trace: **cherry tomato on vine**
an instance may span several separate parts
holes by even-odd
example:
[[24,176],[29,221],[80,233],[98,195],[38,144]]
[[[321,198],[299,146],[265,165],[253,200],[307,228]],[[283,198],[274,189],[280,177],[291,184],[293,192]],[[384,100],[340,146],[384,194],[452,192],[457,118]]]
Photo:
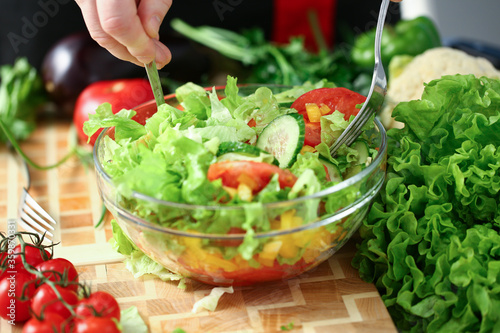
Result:
[[[76,292],[78,291],[78,273],[75,267],[69,260],[62,258],[55,258],[43,262],[37,265],[35,268],[51,281],[62,283],[62,286],[66,287]],[[61,279],[66,278],[63,280]]]
[[65,319],[57,313],[47,312],[49,313],[44,314],[43,318],[39,318],[33,317],[26,322],[23,326],[22,333],[49,333],[60,332],[67,331],[65,324]]
[[[24,255],[26,262],[30,265],[34,267],[43,262],[44,261],[51,259],[52,255],[49,251],[37,246],[29,244],[25,244],[24,251]],[[22,264],[22,248],[20,243],[14,247],[13,252],[16,263]]]
[[6,266],[8,259],[8,253],[6,252],[0,252],[0,266]]
[[6,274],[7,276],[7,272],[9,269],[8,264],[9,266],[9,260],[8,253],[6,252],[0,252],[0,281]]
[[118,303],[116,299],[110,294],[106,292],[102,291],[97,291],[90,294],[88,298],[84,298],[79,301],[75,309],[75,312],[78,318],[99,317],[114,318],[119,321],[120,319],[120,308]]
[[65,305],[63,302],[70,306],[76,305],[78,301],[78,296],[73,290],[57,285],[55,287],[61,296],[60,300],[52,288],[49,284],[42,284],[36,291],[33,297],[31,307],[32,310],[35,315],[40,317],[42,313],[46,314],[50,312],[59,314],[61,316],[66,319],[71,316],[71,312]]
[[0,281],[0,316],[8,321],[21,322],[28,320],[31,316],[29,310],[32,303],[32,298],[35,293],[35,289],[34,276],[24,270],[19,270],[14,273],[7,272],[6,276]]
[[120,331],[116,324],[114,319],[106,317],[89,317],[82,320],[76,321],[74,326],[73,333],[119,333]]

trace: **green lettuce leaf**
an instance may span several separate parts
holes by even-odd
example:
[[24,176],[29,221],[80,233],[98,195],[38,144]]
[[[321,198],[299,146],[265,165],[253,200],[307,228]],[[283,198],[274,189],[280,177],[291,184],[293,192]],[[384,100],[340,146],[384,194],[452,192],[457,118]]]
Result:
[[202,87],[193,83],[189,82],[181,86],[176,89],[175,93],[176,97],[179,102],[184,108],[186,112],[194,114],[198,119],[204,120],[210,117],[210,101],[207,95],[207,91]]
[[336,110],[331,114],[321,117],[321,142],[326,144],[329,148],[341,134],[348,126],[350,122],[344,119],[344,114]]
[[[0,66],[0,119],[10,131],[16,140],[26,140],[36,127],[36,122],[37,114],[49,100],[44,88],[42,79],[37,71],[35,67],[31,66],[25,57],[17,58],[13,65],[7,64]],[[7,136],[0,130],[0,142],[7,142]]]
[[90,137],[100,129],[100,128],[111,127],[115,126],[115,140],[119,141],[123,139],[128,140],[136,140],[147,132],[143,126],[131,119],[137,113],[133,110],[128,110],[124,109],[115,114],[112,111],[111,104],[107,103],[104,103],[97,107],[95,114],[89,114],[89,120],[84,123],[83,128],[84,133],[88,136],[90,142]]
[[233,287],[229,287],[218,287],[212,288],[210,294],[197,301],[194,305],[192,311],[194,313],[198,312],[202,308],[214,312],[218,304],[220,298],[224,293],[228,293],[232,294],[234,292]]
[[125,234],[120,227],[114,218],[111,222],[112,232],[113,236],[110,240],[110,243],[113,249],[119,253],[127,256],[139,250],[133,243]]
[[121,333],[148,333],[148,328],[144,321],[140,315],[136,306],[133,306],[121,311],[120,319]]
[[157,277],[164,281],[180,281],[179,288],[184,289],[184,277],[170,271],[143,253],[139,248],[135,246],[125,234],[114,218],[111,222],[113,236],[110,240],[111,246],[119,253],[123,254],[125,258],[124,262],[126,267],[133,275],[136,278],[149,274]]

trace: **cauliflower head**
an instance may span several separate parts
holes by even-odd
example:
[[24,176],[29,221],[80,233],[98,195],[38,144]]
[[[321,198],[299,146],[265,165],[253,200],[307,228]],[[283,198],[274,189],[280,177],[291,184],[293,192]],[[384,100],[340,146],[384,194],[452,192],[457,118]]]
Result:
[[500,72],[485,58],[471,56],[465,52],[447,47],[437,47],[429,50],[411,59],[404,58],[402,62],[404,66],[403,70],[397,70],[391,71],[387,94],[383,107],[379,115],[383,124],[387,128],[402,128],[403,124],[397,121],[392,118],[392,111],[395,107],[400,102],[420,99],[424,90],[424,84],[436,79],[438,79],[445,75],[464,74],[472,74],[478,77],[483,76],[500,79]]

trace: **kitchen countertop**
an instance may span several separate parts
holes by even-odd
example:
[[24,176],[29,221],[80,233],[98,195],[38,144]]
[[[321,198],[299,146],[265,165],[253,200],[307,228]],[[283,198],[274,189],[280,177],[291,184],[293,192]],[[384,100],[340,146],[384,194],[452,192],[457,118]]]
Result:
[[[313,270],[293,279],[258,286],[234,288],[234,294],[223,294],[215,312],[203,311],[191,313],[194,303],[211,291],[211,286],[188,280],[185,290],[178,288],[177,282],[165,282],[150,275],[135,279],[122,262],[122,257],[111,249],[108,241],[111,236],[110,221],[112,217],[107,213],[104,226],[94,228],[102,213],[102,204],[99,197],[93,169],[84,165],[77,158],[72,158],[58,168],[44,171],[31,170],[32,183],[29,192],[58,222],[55,233],[56,241],[61,242],[54,248],[55,256],[69,259],[77,266],[81,281],[86,281],[95,290],[104,290],[114,295],[123,309],[135,305],[152,332],[170,332],[178,327],[184,329],[186,333],[203,332],[282,332],[281,327],[293,323],[292,332],[397,332],[395,327],[374,285],[362,281],[351,263],[355,250],[355,239],[351,239],[337,254]],[[69,150],[69,143],[74,135],[69,121],[41,122],[33,135],[21,145],[26,154],[40,165],[50,165],[61,159]],[[16,218],[20,192],[26,183],[18,164],[3,145],[0,149],[0,230],[7,230],[7,219]],[[4,320],[0,321],[0,332],[21,332],[22,325],[11,326]]]

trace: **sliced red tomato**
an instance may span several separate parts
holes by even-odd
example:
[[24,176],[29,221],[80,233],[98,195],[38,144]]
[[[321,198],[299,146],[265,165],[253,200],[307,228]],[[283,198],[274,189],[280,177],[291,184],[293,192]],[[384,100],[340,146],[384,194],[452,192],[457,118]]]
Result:
[[295,100],[291,107],[295,109],[304,116],[304,120],[306,124],[305,139],[304,144],[314,147],[320,143],[321,143],[321,130],[319,122],[310,122],[306,110],[306,104],[310,103],[314,103],[320,106],[323,104],[327,106],[330,110],[329,114],[333,113],[336,109],[344,114],[344,119],[348,120],[352,115],[356,116],[359,110],[356,106],[365,102],[366,97],[360,94],[343,87],[337,87],[335,88],[321,88],[312,90],[302,95]]
[[314,122],[314,123],[307,121],[305,121],[305,130],[304,145],[308,145],[312,147],[314,147],[319,144],[321,143],[321,127],[319,122]]
[[275,174],[278,174],[279,183],[281,188],[289,187],[293,187],[297,179],[295,175],[288,170],[281,169],[277,166],[262,162],[246,161],[223,161],[210,165],[207,176],[210,181],[218,179],[222,179],[222,185],[236,189],[242,182],[249,186],[254,194],[257,193],[264,188]]

